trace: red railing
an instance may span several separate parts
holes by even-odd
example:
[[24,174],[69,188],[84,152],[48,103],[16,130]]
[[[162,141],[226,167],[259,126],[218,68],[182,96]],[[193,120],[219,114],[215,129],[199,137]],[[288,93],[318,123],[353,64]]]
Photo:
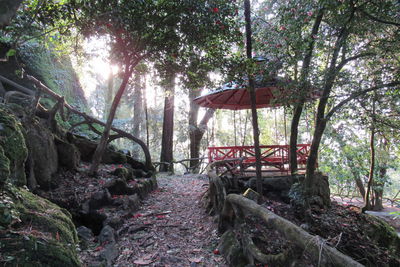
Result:
[[[289,145],[270,145],[268,146],[260,146],[261,152],[261,165],[267,167],[263,170],[270,171],[274,171],[289,172]],[[241,158],[242,160],[241,164],[243,164],[245,168],[255,165],[255,151],[254,146],[228,146],[224,147],[208,147],[209,152],[208,156],[210,162],[229,159]],[[305,169],[305,165],[309,154],[310,144],[298,144],[296,152],[297,155],[298,169],[301,170]]]

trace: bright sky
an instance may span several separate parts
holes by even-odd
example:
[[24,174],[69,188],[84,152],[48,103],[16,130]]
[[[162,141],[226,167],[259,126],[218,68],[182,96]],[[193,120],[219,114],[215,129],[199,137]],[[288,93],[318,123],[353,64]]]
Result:
[[85,96],[88,98],[95,89],[98,82],[99,82],[96,76],[105,81],[109,75],[111,69],[115,75],[118,71],[118,66],[110,66],[108,59],[108,52],[106,48],[106,39],[102,38],[92,38],[84,42],[84,51],[89,55],[88,60],[83,63],[83,66],[81,80],[82,85],[85,92]]

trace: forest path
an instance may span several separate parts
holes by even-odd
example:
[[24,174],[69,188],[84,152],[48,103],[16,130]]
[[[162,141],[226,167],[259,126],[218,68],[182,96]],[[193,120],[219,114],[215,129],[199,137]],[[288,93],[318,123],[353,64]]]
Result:
[[189,266],[227,266],[221,256],[213,253],[218,243],[217,226],[206,213],[200,202],[201,197],[208,187],[208,177],[197,175],[170,176],[161,173],[157,179],[159,188],[148,196],[139,211],[126,224],[124,228],[129,230],[121,236],[118,242],[119,256],[116,260],[114,266]]

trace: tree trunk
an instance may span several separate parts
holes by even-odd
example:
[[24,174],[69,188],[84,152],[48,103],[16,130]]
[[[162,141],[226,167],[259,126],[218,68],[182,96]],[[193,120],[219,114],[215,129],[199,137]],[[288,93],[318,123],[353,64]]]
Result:
[[[348,35],[346,25],[342,29],[335,43],[334,49],[325,78],[325,83],[323,88],[322,95],[319,101],[317,111],[315,127],[314,133],[306,168],[306,177],[304,181],[306,196],[306,202],[312,200],[314,196],[318,196],[319,189],[315,186],[317,184],[315,173],[317,165],[318,152],[321,141],[327,123],[331,115],[325,118],[325,111],[327,107],[329,97],[335,81],[338,71],[336,66],[340,51]],[[323,203],[323,208],[330,207],[330,199],[327,199],[323,196],[319,196],[328,201],[328,203]]]
[[[386,178],[385,177],[387,173],[389,157],[382,156],[380,159],[379,176],[379,182],[375,181],[374,186],[375,204],[373,208],[375,211],[382,210],[383,210],[383,192]],[[389,154],[389,147],[388,142],[386,138],[383,138],[382,142],[380,143],[382,144],[381,148],[380,148],[383,153]]]
[[[133,124],[132,135],[139,139],[141,139],[141,133],[143,126],[143,109],[142,88],[141,75],[139,71],[136,71],[135,75],[134,86],[134,97],[133,102],[134,100],[133,113]],[[139,158],[138,155],[140,150],[135,143],[134,146],[132,153],[133,158]]]
[[[256,163],[256,183],[257,191],[261,197],[262,195],[262,183],[261,178],[262,180],[261,165],[261,154],[259,140],[259,135],[258,118],[256,106],[256,102],[255,85],[253,77],[253,73],[248,73],[249,88],[248,88],[250,96],[252,116],[253,134],[255,151]],[[246,26],[246,54],[248,59],[252,60],[252,39],[251,41],[252,36],[251,23],[250,4],[250,0],[245,0],[244,3],[245,14]]]
[[175,73],[168,73],[166,79],[167,88],[165,88],[166,93],[164,107],[164,113],[163,126],[162,137],[161,150],[160,161],[161,163],[159,169],[160,172],[173,172],[173,164],[172,166],[173,158],[173,138],[174,116],[174,89],[175,83],[174,85]]
[[297,174],[298,169],[297,162],[297,150],[298,128],[299,124],[304,105],[306,98],[308,84],[307,84],[310,66],[312,58],[315,42],[313,36],[317,35],[319,30],[322,19],[324,14],[324,10],[320,9],[317,16],[313,26],[312,31],[310,35],[310,42],[304,58],[300,76],[300,88],[299,92],[300,96],[299,100],[295,106],[292,120],[291,124],[289,150],[289,162],[291,174],[293,175]]
[[145,117],[145,121],[146,137],[146,144],[148,148],[149,146],[149,126],[148,113],[148,109],[147,100],[146,89],[143,93],[143,101]]
[[[370,195],[371,189],[373,182],[374,177],[375,161],[375,147],[374,143],[375,133],[374,122],[371,128],[370,145],[370,166],[368,182],[367,186],[367,190],[365,198],[365,205],[362,209],[362,212],[373,209],[370,200]],[[375,109],[373,106],[373,110]],[[372,105],[375,106],[375,104]]]
[[[188,124],[189,129],[190,153],[190,157],[191,159],[195,158],[199,158],[200,142],[200,140],[197,140],[196,135],[199,131],[198,125],[197,125],[199,106],[193,102],[194,99],[200,95],[200,90],[194,89],[190,90],[189,91],[189,102],[190,104]],[[191,168],[192,168],[198,164],[198,161],[190,161],[189,163]],[[196,174],[196,170],[192,170],[195,172]]]
[[92,163],[89,173],[92,175],[96,174],[105,149],[107,145],[113,120],[120,101],[128,83],[129,79],[132,75],[133,69],[137,63],[132,65],[130,63],[130,59],[126,59],[125,66],[125,71],[122,82],[114,98],[107,120],[104,130],[99,143],[93,156]]
[[105,104],[104,108],[105,108],[103,115],[103,120],[106,120],[108,117],[112,104],[114,93],[114,79],[112,69],[110,65],[110,72],[108,77],[107,84],[105,100]]
[[[193,126],[192,124],[188,127],[190,127],[189,133],[190,139],[190,158],[192,159],[196,159],[200,158],[200,149],[201,141],[206,131],[208,122],[212,118],[214,113],[215,113],[215,109],[207,109],[207,110],[202,119],[199,125]],[[199,164],[199,160],[191,160],[190,163],[190,167],[193,168],[198,167],[197,165]],[[192,170],[195,173],[199,172],[199,168],[197,168]]]
[[300,119],[304,104],[304,101],[299,101],[301,102],[297,103],[295,107],[291,124],[289,150],[289,162],[291,175],[296,175],[298,170],[297,159],[297,152],[296,154],[297,149],[298,129]]

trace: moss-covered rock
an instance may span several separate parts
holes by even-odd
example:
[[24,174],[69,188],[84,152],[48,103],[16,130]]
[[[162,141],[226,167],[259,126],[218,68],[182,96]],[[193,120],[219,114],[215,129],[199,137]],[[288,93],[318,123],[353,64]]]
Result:
[[48,201],[31,193],[25,189],[8,186],[8,188],[2,191],[2,199],[7,198],[9,203],[9,210],[13,215],[11,220],[2,225],[3,229],[0,233],[0,249],[2,252],[0,256],[0,263],[6,266],[80,266],[76,251],[76,246],[78,243],[78,237],[74,226],[71,220],[71,216],[67,211]]
[[0,188],[4,187],[3,186],[7,181],[10,175],[10,163],[9,159],[5,156],[3,148],[0,145]]
[[[5,158],[7,158],[9,162],[9,177],[12,183],[18,186],[22,186],[26,184],[25,163],[28,153],[23,133],[24,129],[23,129],[21,124],[11,112],[3,106],[0,109],[0,145],[2,148],[4,156],[0,155],[5,162],[0,164],[3,172],[7,173],[6,167],[7,163]],[[3,176],[1,180],[4,180],[5,176]]]
[[388,249],[388,251],[394,255],[400,255],[400,238],[397,234],[393,227],[392,227],[387,223],[383,220],[375,216],[366,214],[364,215],[367,216],[370,223],[365,225],[365,229],[366,235],[375,243],[379,245],[377,246],[383,247]]

